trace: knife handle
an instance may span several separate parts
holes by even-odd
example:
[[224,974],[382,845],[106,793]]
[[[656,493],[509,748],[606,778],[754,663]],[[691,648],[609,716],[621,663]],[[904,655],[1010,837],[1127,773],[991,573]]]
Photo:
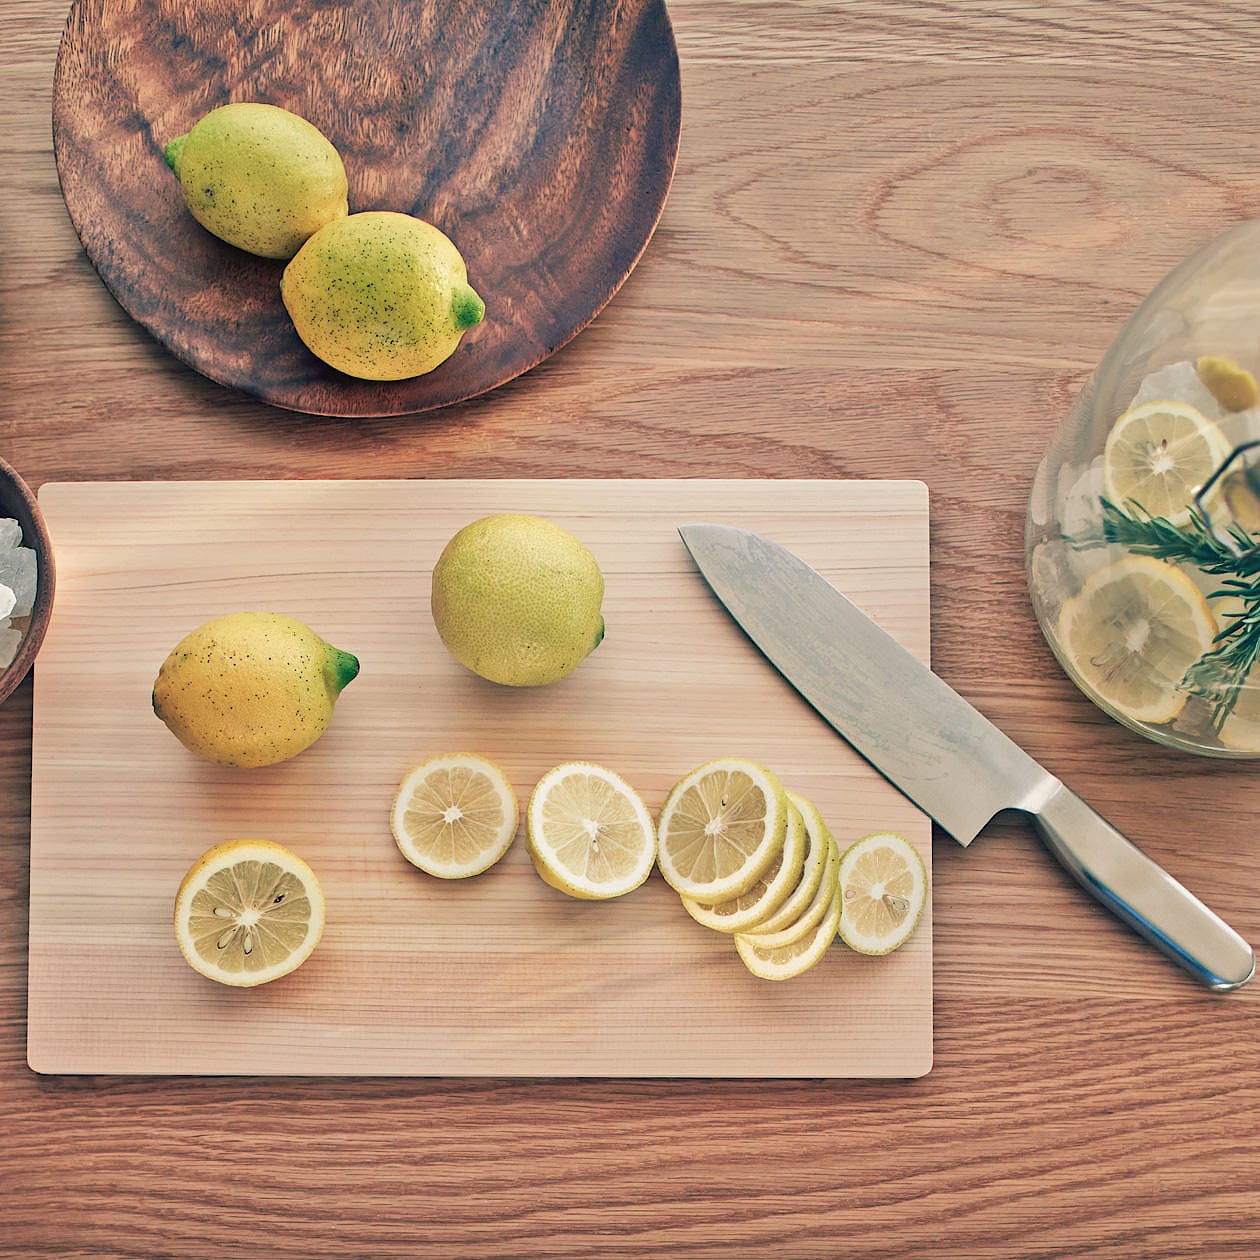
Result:
[[1037,832],[1058,860],[1089,893],[1201,982],[1218,991],[1234,990],[1254,975],[1255,956],[1247,942],[1066,786],[1055,779],[1047,799],[1029,812]]

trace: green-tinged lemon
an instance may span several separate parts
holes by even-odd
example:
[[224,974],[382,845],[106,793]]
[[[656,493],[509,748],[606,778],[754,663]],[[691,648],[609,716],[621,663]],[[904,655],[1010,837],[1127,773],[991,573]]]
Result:
[[606,900],[629,893],[644,883],[651,871],[656,854],[654,821],[637,792],[619,775],[601,766],[575,762],[555,766],[538,781],[527,808],[526,849],[539,875],[549,885],[573,897],[588,900]]
[[358,674],[359,662],[354,655],[335,648],[299,619],[279,613],[248,611],[224,615],[198,627],[177,644],[160,667],[152,692],[153,711],[189,750],[209,760],[234,766],[255,767],[281,762],[298,754],[325,733],[341,690]]
[[308,958],[320,940],[325,921],[325,900],[319,883],[309,864],[285,847],[269,840],[243,839],[222,843],[204,853],[184,876],[177,893],[174,911],[174,929],[178,945],[189,965],[205,977],[233,987],[254,987],[292,972]]
[[270,258],[292,258],[311,235],[327,224],[348,215],[347,178],[342,160],[332,143],[309,121],[284,109],[264,103],[233,103],[210,111],[186,133],[168,142],[164,158],[178,177],[186,205],[197,221],[213,234],[243,250]]
[[486,305],[468,282],[466,264],[456,245],[436,227],[411,215],[387,211],[367,211],[336,220],[314,233],[283,271],[281,297],[299,336],[313,354],[339,371],[365,380],[390,381],[415,377],[432,371],[453,354],[466,331],[482,321]]
[[449,653],[469,670],[491,681],[510,686],[534,686],[552,683],[570,674],[603,639],[604,625],[601,608],[605,582],[595,557],[571,532],[544,518],[521,514],[496,514],[470,523],[449,539],[432,574],[431,607],[435,626]]

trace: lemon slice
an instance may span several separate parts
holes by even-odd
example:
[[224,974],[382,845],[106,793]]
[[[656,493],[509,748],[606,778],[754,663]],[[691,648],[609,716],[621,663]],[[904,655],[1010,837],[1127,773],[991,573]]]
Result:
[[1203,595],[1186,575],[1166,562],[1148,556],[1128,555],[1088,577],[1080,592],[1064,603],[1058,620],[1057,635],[1072,671],[1103,701],[1133,720],[1154,724],[1168,723],[1180,714],[1188,696],[1177,688],[1189,666],[1210,649],[1217,627]]
[[886,955],[904,944],[914,932],[927,901],[928,879],[923,859],[911,843],[895,832],[871,834],[851,845],[840,858],[838,879],[843,909],[838,930],[839,937],[856,952],[871,955]]
[[[779,908],[772,914],[748,930],[763,934],[778,932],[798,922],[807,909],[811,908],[824,877],[833,839],[820,813],[810,800],[787,789],[788,802],[801,814],[806,834],[806,847],[800,880]],[[839,855],[837,847],[835,857],[837,864]]]
[[759,926],[756,930],[738,934],[767,951],[795,944],[814,929],[827,913],[838,886],[840,859],[840,850],[833,837],[828,836],[826,842],[827,849],[821,879],[809,905],[795,919],[772,931],[765,930],[765,925]]
[[1230,454],[1232,448],[1220,429],[1189,403],[1158,401],[1136,406],[1119,417],[1109,433],[1104,450],[1104,485],[1107,498],[1118,507],[1132,501],[1152,516],[1166,518],[1173,524],[1187,523],[1194,495]]
[[655,860],[656,838],[652,818],[638,794],[618,774],[597,765],[573,762],[556,766],[545,774],[536,785],[528,805],[526,847],[537,872],[545,882],[571,896],[590,900],[614,898],[631,892],[647,879]]
[[684,907],[695,921],[720,932],[733,933],[751,929],[774,913],[801,882],[807,847],[807,832],[800,812],[789,800],[788,819],[783,848],[769,868],[750,889],[734,898],[714,904],[699,902],[686,897],[681,898]]
[[174,921],[175,937],[186,960],[199,973],[222,984],[240,987],[258,986],[292,972],[308,958],[320,939],[325,921],[325,901],[318,881],[308,864],[286,848],[268,840],[242,839],[222,843],[203,854],[184,875],[175,900]]
[[756,935],[736,935],[735,942],[740,958],[749,971],[760,978],[770,980],[785,980],[800,975],[821,961],[835,939],[843,911],[839,884],[833,887],[830,901],[825,904],[824,913],[814,925],[784,944],[768,945]]
[[519,804],[504,772],[487,759],[470,753],[436,755],[407,772],[395,796],[391,817],[392,833],[402,854],[416,867],[434,876],[450,879],[465,878],[482,873],[504,856],[515,837],[519,820]]
[[782,848],[786,834],[788,810],[786,793],[776,776],[765,767],[743,758],[722,758],[701,765],[676,783],[668,796],[658,821],[658,862],[663,878],[680,894],[709,905],[735,897],[749,890],[766,872]]

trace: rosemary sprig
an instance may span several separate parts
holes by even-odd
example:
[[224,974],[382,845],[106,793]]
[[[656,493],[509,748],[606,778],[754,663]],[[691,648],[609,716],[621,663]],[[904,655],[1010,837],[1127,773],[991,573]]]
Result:
[[1244,606],[1214,638],[1215,647],[1188,668],[1179,686],[1210,703],[1213,728],[1219,731],[1236,704],[1250,670],[1260,657],[1260,550],[1256,538],[1233,522],[1227,532],[1236,547],[1230,547],[1214,534],[1205,515],[1196,506],[1191,509],[1190,519],[1183,525],[1175,525],[1165,518],[1152,516],[1131,500],[1126,510],[1102,498],[1104,541],[1120,544],[1132,552],[1195,566],[1205,572],[1222,576],[1222,586],[1207,597],[1236,596]]

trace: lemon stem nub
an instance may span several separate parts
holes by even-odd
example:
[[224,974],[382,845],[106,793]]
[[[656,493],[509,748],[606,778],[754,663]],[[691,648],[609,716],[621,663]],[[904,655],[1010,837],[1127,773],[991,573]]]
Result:
[[360,666],[358,658],[353,654],[335,649],[331,654],[325,667],[325,674],[331,694],[339,694],[342,689],[357,676]]
[[457,326],[463,329],[471,328],[482,321],[485,311],[485,304],[481,297],[469,286],[455,287],[452,298],[452,313]]
[[164,153],[165,160],[170,169],[178,176],[179,172],[178,164],[180,156],[188,135],[182,135],[173,139],[165,146]]

